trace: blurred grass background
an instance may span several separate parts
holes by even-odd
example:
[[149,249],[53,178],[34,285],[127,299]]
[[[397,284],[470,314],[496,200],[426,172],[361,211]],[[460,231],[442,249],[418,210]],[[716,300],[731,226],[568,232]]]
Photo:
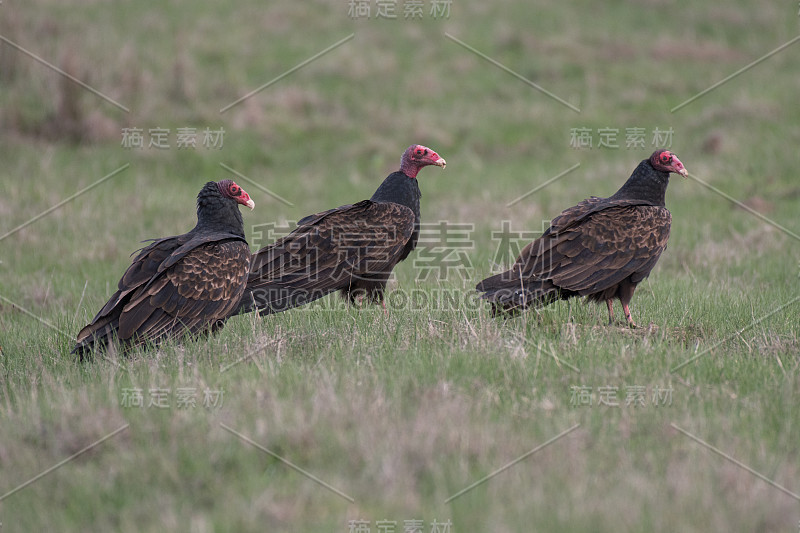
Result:
[[[35,1],[0,5],[0,35],[61,68],[131,110],[125,113],[6,43],[0,43],[0,218],[4,234],[125,164],[131,167],[0,242],[0,496],[126,423],[129,428],[0,503],[0,522],[5,530],[234,531],[348,531],[348,521],[408,520],[453,521],[453,531],[794,531],[800,518],[800,502],[679,433],[672,424],[696,435],[796,494],[800,491],[798,340],[800,242],[692,180],[673,179],[666,198],[674,220],[669,247],[631,304],[641,330],[605,326],[606,309],[573,301],[502,323],[468,300],[474,283],[490,273],[497,246],[490,235],[509,219],[514,229],[540,230],[543,222],[589,195],[611,195],[653,147],[653,129],[673,129],[672,147],[692,174],[799,235],[800,44],[788,48],[672,114],[671,109],[800,34],[798,6],[792,3],[704,2],[452,2],[448,18],[433,18],[426,0],[422,19],[404,20],[401,0],[394,20],[370,18],[350,18],[346,1],[256,3]],[[182,233],[193,227],[195,195],[207,180],[234,177],[258,205],[243,216],[253,245],[263,223],[284,224],[314,212],[368,198],[410,143],[426,144],[448,159],[447,170],[427,169],[420,174],[424,220],[474,224],[470,280],[456,276],[416,283],[412,257],[397,268],[395,288],[465,295],[456,308],[329,310],[331,302],[267,318],[237,317],[216,338],[137,353],[129,360],[77,366],[68,355],[75,334],[105,302],[142,239]],[[182,127],[225,129],[222,149],[177,149],[175,134]],[[122,128],[170,129],[169,150],[123,148]],[[177,408],[177,388],[225,390],[222,408]],[[448,504],[445,499],[575,424],[578,429]],[[352,497],[352,504],[223,429],[222,422]],[[352,33],[354,38],[222,114],[219,110]],[[447,32],[580,109],[579,114],[458,45]],[[574,128],[592,129],[594,148],[576,150],[569,141]],[[149,388],[170,389],[170,409],[147,407]],[[592,386],[594,406],[573,406],[571,386]],[[646,386],[647,406],[624,406],[628,386]],[[645,148],[625,149],[625,129],[645,128]],[[599,128],[617,129],[619,149],[597,148]],[[222,162],[293,204],[289,206],[220,168]],[[599,387],[618,387],[619,407],[597,406]],[[122,406],[123,389],[143,388],[145,408]],[[512,206],[507,204],[577,163],[581,167]],[[654,387],[673,390],[671,406],[651,401]],[[698,354],[705,355],[674,374],[669,369]],[[21,307],[64,332],[49,328]]]

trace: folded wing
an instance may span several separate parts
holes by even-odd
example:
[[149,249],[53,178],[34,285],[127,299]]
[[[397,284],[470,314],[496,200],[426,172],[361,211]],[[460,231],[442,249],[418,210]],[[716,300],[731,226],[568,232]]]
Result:
[[412,250],[416,241],[415,217],[411,209],[395,203],[366,201],[348,205],[306,217],[300,221],[293,232],[254,254],[246,289],[237,313],[248,312],[257,309],[263,314],[278,312],[313,301],[337,289],[352,299],[359,294],[379,300],[393,267]]

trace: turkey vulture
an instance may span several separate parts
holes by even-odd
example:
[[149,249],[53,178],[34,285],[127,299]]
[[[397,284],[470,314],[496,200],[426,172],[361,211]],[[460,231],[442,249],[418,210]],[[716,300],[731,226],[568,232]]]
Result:
[[244,290],[251,256],[244,234],[243,220],[237,204],[253,208],[254,204],[247,193],[231,179],[217,182],[208,182],[197,196],[197,225],[190,231],[182,235],[158,239],[141,250],[118,284],[118,290],[88,325],[79,332],[72,354],[78,354],[81,360],[98,347],[106,347],[115,337],[126,347],[178,337],[186,333],[195,334],[218,330],[236,307]]
[[475,287],[491,303],[493,315],[549,304],[558,299],[565,299],[575,296],[586,296],[593,301],[606,301],[609,313],[609,324],[613,323],[613,298],[619,298],[630,327],[636,327],[628,307],[637,284],[647,277],[666,247],[670,231],[671,215],[665,206],[665,195],[671,171],[687,177],[687,171],[676,155],[667,150],[657,150],[648,159],[642,160],[623,186],[610,198],[591,197],[568,209],[552,220],[549,228],[538,238],[524,248],[510,270],[483,280]]
[[400,169],[387,177],[370,199],[308,216],[300,220],[295,231],[254,253],[246,289],[236,314],[258,310],[261,315],[276,313],[311,302],[337,290],[352,303],[361,298],[373,303],[383,303],[384,289],[394,266],[407,257],[416,245],[419,232],[421,194],[416,178],[420,169],[431,164],[445,168],[446,161],[431,149],[420,145],[411,145],[402,155]]

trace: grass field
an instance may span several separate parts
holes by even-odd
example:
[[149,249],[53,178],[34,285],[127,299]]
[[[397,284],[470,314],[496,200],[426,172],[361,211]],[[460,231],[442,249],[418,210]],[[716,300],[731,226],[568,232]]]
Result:
[[[798,175],[800,136],[800,22],[797,3],[709,2],[480,2],[452,0],[448,14],[431,14],[433,0],[425,0],[421,18],[404,18],[407,1],[395,2],[396,17],[350,16],[347,0],[300,3],[120,2],[13,0],[0,4],[0,222],[0,531],[453,531],[798,531],[800,524],[800,181]],[[447,159],[447,168],[421,171],[423,222],[444,222],[462,232],[457,244],[437,234],[396,269],[388,296],[389,311],[345,308],[334,299],[264,319],[236,316],[218,336],[79,365],[69,355],[76,334],[106,301],[142,239],[183,233],[195,224],[195,196],[205,181],[234,177],[257,203],[243,218],[253,250],[270,241],[270,232],[311,213],[369,197],[410,143],[426,144]],[[666,199],[674,219],[668,248],[648,280],[639,285],[631,307],[640,329],[606,325],[606,308],[571,300],[507,321],[493,319],[471,289],[522,242],[505,250],[494,237],[508,220],[513,231],[534,232],[565,208],[591,195],[612,195],[639,162],[665,142],[679,155],[693,177],[673,178]],[[196,148],[177,148],[177,128],[194,128],[199,135]],[[122,147],[123,127],[143,130],[145,147]],[[204,129],[225,131],[221,149],[202,146]],[[148,147],[154,128],[168,129],[167,148]],[[419,280],[426,267],[455,257],[457,264]],[[69,73],[101,96],[62,77],[30,53]],[[792,43],[708,92],[700,93],[787,43]],[[571,141],[580,132],[592,139],[592,149]],[[644,131],[643,141],[629,149],[628,134]],[[269,86],[221,113],[228,105],[273,80]],[[294,68],[337,42],[341,44],[300,68]],[[654,143],[655,130],[672,133]]]

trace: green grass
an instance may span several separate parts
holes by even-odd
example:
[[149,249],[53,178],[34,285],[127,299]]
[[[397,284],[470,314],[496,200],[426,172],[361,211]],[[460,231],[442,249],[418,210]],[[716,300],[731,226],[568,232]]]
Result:
[[[800,502],[677,430],[682,428],[796,495],[800,490],[798,401],[800,394],[800,242],[692,180],[673,179],[666,198],[674,219],[669,247],[631,302],[639,330],[607,325],[606,308],[571,300],[507,321],[492,319],[471,288],[490,272],[497,244],[490,235],[509,219],[514,230],[531,230],[589,195],[610,195],[652,149],[652,129],[674,128],[672,147],[693,175],[752,207],[795,234],[800,233],[800,187],[797,182],[799,44],[788,48],[672,114],[669,110],[800,33],[796,5],[582,2],[573,4],[453,2],[448,20],[415,21],[395,20],[350,20],[346,2],[213,4],[182,1],[159,7],[43,1],[1,6],[0,34],[58,65],[131,109],[127,114],[86,91],[64,92],[58,74],[0,42],[1,235],[127,163],[131,167],[0,243],[0,497],[118,428],[126,429],[0,502],[2,531],[348,531],[349,520],[395,520],[400,532],[406,519],[452,521],[452,531],[796,531]],[[397,268],[385,315],[380,309],[346,309],[333,299],[267,318],[235,317],[219,335],[79,366],[68,356],[77,332],[107,300],[142,239],[182,233],[194,225],[194,198],[205,181],[233,177],[218,165],[224,163],[294,204],[289,207],[239,179],[258,205],[244,216],[251,245],[261,224],[294,221],[310,213],[369,197],[412,141],[433,147],[449,162],[446,170],[426,169],[420,174],[424,220],[472,224],[469,275],[417,282],[413,256]],[[172,150],[126,150],[120,146],[122,127],[171,128]],[[176,150],[174,136],[177,127],[226,129],[222,150]],[[577,114],[444,37],[446,31],[581,109]],[[351,33],[355,38],[225,113],[223,107]],[[448,503],[451,496],[577,424],[578,428]],[[230,428],[352,498],[352,503],[225,429]],[[593,150],[570,148],[570,129],[586,127],[595,131]],[[620,149],[597,148],[597,128],[618,128]],[[646,148],[624,149],[626,127],[646,128]],[[507,204],[577,163],[579,168],[512,206]],[[151,388],[169,389],[168,408],[147,407]],[[625,406],[628,387],[646,387],[646,406]],[[572,389],[592,387],[593,406],[573,405]],[[413,308],[391,305],[411,290],[429,303]],[[178,408],[177,389],[195,389],[196,407]],[[64,98],[78,110],[76,130],[65,130]],[[617,387],[617,407],[597,405],[603,387]],[[142,389],[145,408],[122,405],[130,389]],[[220,406],[202,406],[205,389],[224,392]],[[671,390],[669,406],[652,400],[655,389]],[[456,306],[436,301],[443,292],[458,297]],[[83,142],[66,140],[77,131]]]

